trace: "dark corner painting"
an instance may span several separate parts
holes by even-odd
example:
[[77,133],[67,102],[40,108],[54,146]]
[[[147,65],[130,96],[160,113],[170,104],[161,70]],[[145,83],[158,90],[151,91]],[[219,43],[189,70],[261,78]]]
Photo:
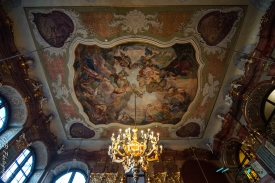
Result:
[[33,13],[34,18],[33,22],[35,23],[40,34],[47,43],[52,46],[58,48],[63,46],[66,40],[74,30],[74,26],[73,22],[69,16],[62,12],[58,11],[51,11],[53,12],[47,14],[39,13]]
[[131,124],[135,124],[135,96],[136,98],[136,124],[141,125],[157,122],[164,124],[175,124],[181,121],[182,118],[196,94],[198,86],[198,71],[199,65],[196,60],[195,55],[195,50],[191,44],[176,44],[170,47],[162,48],[144,43],[128,43],[109,48],[101,48],[95,45],[87,45],[79,44],[75,50],[75,56],[74,67],[75,71],[74,82],[74,87],[76,96],[82,105],[85,112],[93,124],[107,124],[112,123]]

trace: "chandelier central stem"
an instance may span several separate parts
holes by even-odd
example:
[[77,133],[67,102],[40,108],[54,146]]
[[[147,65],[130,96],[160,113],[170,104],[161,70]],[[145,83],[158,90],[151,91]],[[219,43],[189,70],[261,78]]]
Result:
[[135,129],[136,127],[136,92],[135,94],[135,104],[134,102],[135,106],[135,121],[134,119],[135,123]]
[[160,156],[162,152],[162,145],[158,145],[159,139],[159,132],[154,136],[154,132],[149,129],[145,132],[141,129],[140,138],[138,138],[138,131],[136,121],[136,92],[135,95],[135,99],[134,103],[135,107],[135,120],[134,127],[131,131],[131,128],[125,129],[125,132],[122,132],[122,129],[120,129],[116,138],[114,133],[111,138],[112,143],[109,147],[108,154],[111,158],[113,162],[117,163],[121,163],[124,169],[125,173],[133,172],[134,181],[137,182],[139,177],[138,174],[140,171],[147,172],[149,168],[149,162],[154,161],[159,161]]

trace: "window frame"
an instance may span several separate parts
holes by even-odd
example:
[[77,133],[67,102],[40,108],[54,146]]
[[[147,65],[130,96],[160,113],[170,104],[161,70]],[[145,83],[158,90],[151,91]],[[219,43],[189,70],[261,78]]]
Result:
[[64,171],[60,173],[53,179],[52,183],[56,183],[57,180],[68,173],[72,172],[72,175],[71,175],[69,180],[68,183],[72,183],[74,179],[75,175],[77,172],[82,174],[84,176],[85,180],[86,183],[88,178],[85,172],[83,170],[79,169],[72,169],[68,171]]
[[[268,98],[271,94],[274,90],[275,92],[275,88],[273,88],[269,90],[264,97],[262,101],[260,109],[261,109],[260,113],[263,121],[265,122],[266,126],[271,122],[271,120],[275,115],[275,102],[268,99]],[[268,119],[266,119],[265,114],[265,104],[268,103],[274,106],[274,108],[270,115]]]
[[[0,100],[2,100],[2,104],[0,104],[0,109],[4,108],[5,110],[5,119],[3,121],[3,125],[1,129],[0,127],[0,135],[5,132],[5,129],[6,131],[8,127],[8,123],[10,118],[10,107],[8,102],[6,98],[2,95],[0,95]],[[2,120],[1,118],[0,120]]]
[[[16,163],[18,167],[13,171],[17,173],[12,173],[12,174],[7,180],[5,183],[10,183],[16,176],[20,171],[22,171],[24,176],[26,177],[24,181],[21,183],[26,183],[32,175],[34,173],[36,161],[36,156],[34,150],[32,148],[28,147],[28,148],[26,148],[22,151],[21,152],[9,165],[5,171],[5,172],[15,163]],[[26,163],[29,159],[31,157],[33,158],[33,162],[30,171],[30,172],[27,176],[25,173],[22,169]],[[17,163],[17,158],[19,158],[23,153],[26,149],[28,149],[30,152],[19,165],[19,163]],[[0,181],[3,181],[1,177],[2,177],[3,174],[1,174]]]

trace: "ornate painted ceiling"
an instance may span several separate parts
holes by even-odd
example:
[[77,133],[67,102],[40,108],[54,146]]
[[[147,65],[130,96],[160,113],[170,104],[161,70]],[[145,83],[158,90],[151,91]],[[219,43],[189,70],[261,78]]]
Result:
[[[54,114],[54,121],[51,125],[52,131],[58,136],[60,143],[65,144],[66,148],[74,148],[83,137],[83,149],[94,150],[105,147],[110,143],[109,139],[112,133],[117,133],[119,128],[124,129],[138,125],[139,129],[145,129],[150,128],[160,134],[162,142],[167,148],[182,149],[187,147],[186,138],[193,139],[192,144],[198,146],[203,142],[209,142],[220,129],[222,116],[229,109],[231,102],[227,95],[231,81],[243,72],[237,58],[237,65],[232,60],[236,54],[231,50],[239,50],[248,44],[256,44],[254,29],[259,23],[262,12],[254,13],[255,21],[252,25],[247,17],[252,15],[254,7],[248,0],[241,4],[233,1],[220,5],[211,1],[208,6],[197,3],[175,1],[173,2],[163,1],[158,6],[129,2],[122,6],[114,6],[110,3],[90,2],[46,4],[40,1],[33,5],[23,1],[22,11],[11,10],[10,15],[16,23],[18,14],[24,17],[24,21],[15,24],[15,33],[18,49],[25,53],[36,61],[34,66],[30,67],[30,74],[33,79],[42,83],[45,100],[41,103],[45,113]],[[251,25],[251,33],[246,33],[248,23]],[[136,99],[136,116],[135,113],[135,97]]]

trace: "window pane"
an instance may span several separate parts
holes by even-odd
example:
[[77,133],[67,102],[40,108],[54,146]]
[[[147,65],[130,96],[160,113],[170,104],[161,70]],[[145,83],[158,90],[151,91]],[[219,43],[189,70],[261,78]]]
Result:
[[19,182],[23,176],[24,176],[22,171],[19,171],[15,177],[14,179],[15,179]]
[[78,172],[77,171],[75,175],[72,183],[85,183],[86,181],[86,180],[83,174],[82,174]]
[[273,90],[273,92],[269,95],[268,100],[273,101],[271,102],[275,102],[275,90]]
[[9,177],[11,177],[13,172],[15,171],[18,166],[16,163],[14,163],[7,169],[6,170],[1,177],[2,180],[5,181],[9,179]]
[[5,171],[1,177],[1,181],[2,179],[5,183],[12,174],[10,171],[6,171],[6,173]]
[[265,104],[264,112],[266,120],[268,120],[268,119],[273,111],[275,106],[267,102]]
[[29,158],[27,161],[24,166],[28,166],[28,167],[32,166],[33,162],[33,157],[32,156],[30,157]]
[[30,150],[29,149],[25,149],[22,153],[26,156],[30,153]]
[[0,109],[0,129],[3,128],[6,116],[6,111],[5,107],[4,107]]
[[17,183],[19,182],[15,179],[14,179],[10,182],[13,183]]
[[9,170],[12,172],[16,171],[14,170],[19,166],[15,163],[14,163],[10,166]]
[[72,172],[70,172],[60,177],[55,183],[68,183],[72,174]]
[[24,165],[22,168],[22,172],[23,170],[25,174],[27,176],[30,174],[31,168],[33,164],[33,158],[32,155]]
[[2,129],[4,124],[4,123],[1,119],[0,121],[0,129]]
[[25,158],[24,154],[21,154],[17,159],[18,164],[21,164],[22,162]]

